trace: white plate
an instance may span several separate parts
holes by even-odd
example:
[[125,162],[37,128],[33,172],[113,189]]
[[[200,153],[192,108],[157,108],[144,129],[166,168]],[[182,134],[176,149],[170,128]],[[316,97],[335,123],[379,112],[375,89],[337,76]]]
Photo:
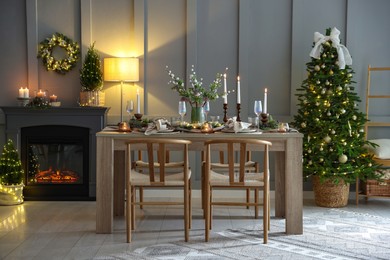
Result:
[[169,133],[174,131],[174,129],[167,129],[163,130],[159,130],[158,133]]
[[[243,129],[237,132],[238,133],[250,133],[257,132],[257,129]],[[220,131],[223,131],[221,132],[230,133],[234,133],[236,132],[232,129],[224,129]],[[261,132],[260,130],[259,134]]]

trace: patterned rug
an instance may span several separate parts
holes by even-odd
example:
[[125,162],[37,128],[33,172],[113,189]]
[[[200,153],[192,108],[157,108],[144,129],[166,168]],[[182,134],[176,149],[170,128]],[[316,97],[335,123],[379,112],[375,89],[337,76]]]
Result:
[[98,259],[156,259],[160,260],[173,259],[191,260],[196,259],[313,259],[390,259],[390,219],[366,214],[351,212],[339,209],[331,209],[311,214],[304,217],[304,235],[284,235],[285,221],[272,218],[268,244],[263,244],[261,236],[262,232],[262,225],[234,230],[226,230],[212,235],[210,242],[205,243],[203,235],[198,237],[192,237],[189,243],[181,242],[155,245],[137,249],[131,252],[125,252],[109,256],[94,258]]

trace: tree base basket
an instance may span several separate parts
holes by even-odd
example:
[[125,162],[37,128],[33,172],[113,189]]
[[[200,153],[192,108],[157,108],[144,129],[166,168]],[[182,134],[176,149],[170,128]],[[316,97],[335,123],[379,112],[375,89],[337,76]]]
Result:
[[322,207],[336,208],[345,207],[348,203],[350,183],[346,184],[343,180],[340,180],[339,184],[334,184],[332,180],[327,180],[321,184],[319,176],[313,176],[313,188],[315,200],[315,205]]
[[24,184],[19,184],[17,185],[0,185],[0,205],[15,205],[22,204],[24,200],[23,194],[23,190]]
[[84,92],[80,92],[80,103],[79,101],[80,106],[104,106],[105,102],[105,93],[101,91],[82,91]]

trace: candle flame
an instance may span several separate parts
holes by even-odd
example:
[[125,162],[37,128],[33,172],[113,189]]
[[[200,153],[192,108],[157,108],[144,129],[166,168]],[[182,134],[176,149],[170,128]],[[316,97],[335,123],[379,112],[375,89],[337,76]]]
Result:
[[237,76],[237,80],[240,81],[240,76]]
[[265,93],[267,93],[267,88],[265,88]]

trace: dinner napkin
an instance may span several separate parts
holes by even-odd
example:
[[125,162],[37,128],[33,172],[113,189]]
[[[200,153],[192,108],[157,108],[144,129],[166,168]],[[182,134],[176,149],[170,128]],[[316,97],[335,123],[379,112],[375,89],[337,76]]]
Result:
[[250,129],[248,128],[252,125],[249,123],[238,121],[236,121],[236,117],[232,117],[234,118],[229,118],[227,122],[225,124],[225,128],[223,129],[232,130],[236,133],[239,132],[240,132],[246,129]]
[[152,121],[154,122],[149,123],[147,128],[145,132],[145,135],[149,135],[158,133],[159,131],[166,130],[170,127],[170,125],[169,121],[164,118],[157,118]]

